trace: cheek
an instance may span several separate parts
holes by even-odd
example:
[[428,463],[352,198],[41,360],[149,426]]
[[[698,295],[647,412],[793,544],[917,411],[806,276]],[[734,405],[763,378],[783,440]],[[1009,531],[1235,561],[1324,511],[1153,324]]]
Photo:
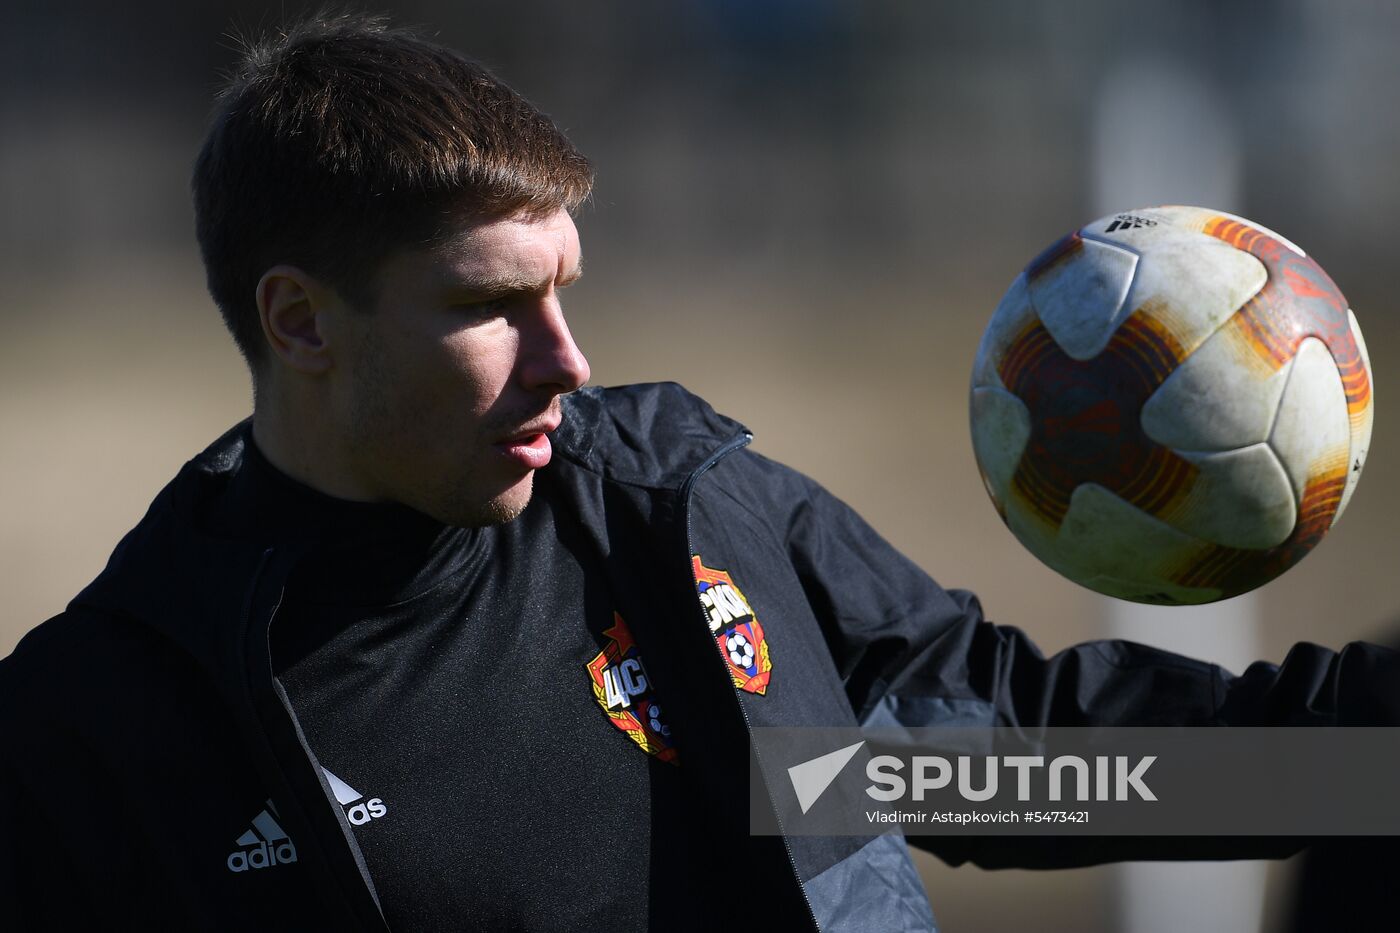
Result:
[[510,332],[503,327],[497,332],[481,329],[461,332],[448,336],[441,345],[443,380],[449,384],[445,387],[450,402],[459,407],[464,406],[477,413],[483,413],[490,409],[509,384],[514,368],[516,356],[514,340]]
[[438,455],[460,457],[460,444],[470,444],[508,386],[514,366],[516,344],[512,330],[502,322],[486,322],[476,327],[442,330],[414,321],[396,328],[383,328],[362,345],[357,367],[352,415],[357,443],[393,459],[433,460]]

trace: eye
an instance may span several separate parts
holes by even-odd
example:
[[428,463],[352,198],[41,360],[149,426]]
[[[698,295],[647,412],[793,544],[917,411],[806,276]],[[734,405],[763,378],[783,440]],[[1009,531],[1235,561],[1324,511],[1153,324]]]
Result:
[[485,317],[492,317],[503,313],[509,307],[510,295],[502,295],[491,298],[472,302],[457,303],[453,305],[454,310],[460,311],[472,316]]

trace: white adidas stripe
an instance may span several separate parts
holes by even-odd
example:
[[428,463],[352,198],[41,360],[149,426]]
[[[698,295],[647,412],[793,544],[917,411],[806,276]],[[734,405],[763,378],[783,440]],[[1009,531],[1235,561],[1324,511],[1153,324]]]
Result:
[[322,769],[339,804],[343,806],[361,799],[362,795],[332,773],[324,767]]

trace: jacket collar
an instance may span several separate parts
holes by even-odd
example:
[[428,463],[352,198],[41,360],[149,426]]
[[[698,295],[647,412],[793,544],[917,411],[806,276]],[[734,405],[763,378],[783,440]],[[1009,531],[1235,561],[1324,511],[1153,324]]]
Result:
[[705,402],[675,383],[653,383],[610,388],[586,387],[564,398],[565,419],[553,437],[556,450],[563,458],[602,477],[627,484],[676,490],[720,449],[748,433],[742,424],[717,413]]

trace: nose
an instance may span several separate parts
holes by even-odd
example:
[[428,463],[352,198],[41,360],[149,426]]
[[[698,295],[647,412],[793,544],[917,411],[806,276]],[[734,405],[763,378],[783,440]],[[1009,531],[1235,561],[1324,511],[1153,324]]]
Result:
[[533,391],[545,390],[555,394],[563,394],[580,388],[587,383],[591,375],[589,364],[572,337],[557,298],[550,296],[543,299],[521,334],[520,377],[524,387]]

